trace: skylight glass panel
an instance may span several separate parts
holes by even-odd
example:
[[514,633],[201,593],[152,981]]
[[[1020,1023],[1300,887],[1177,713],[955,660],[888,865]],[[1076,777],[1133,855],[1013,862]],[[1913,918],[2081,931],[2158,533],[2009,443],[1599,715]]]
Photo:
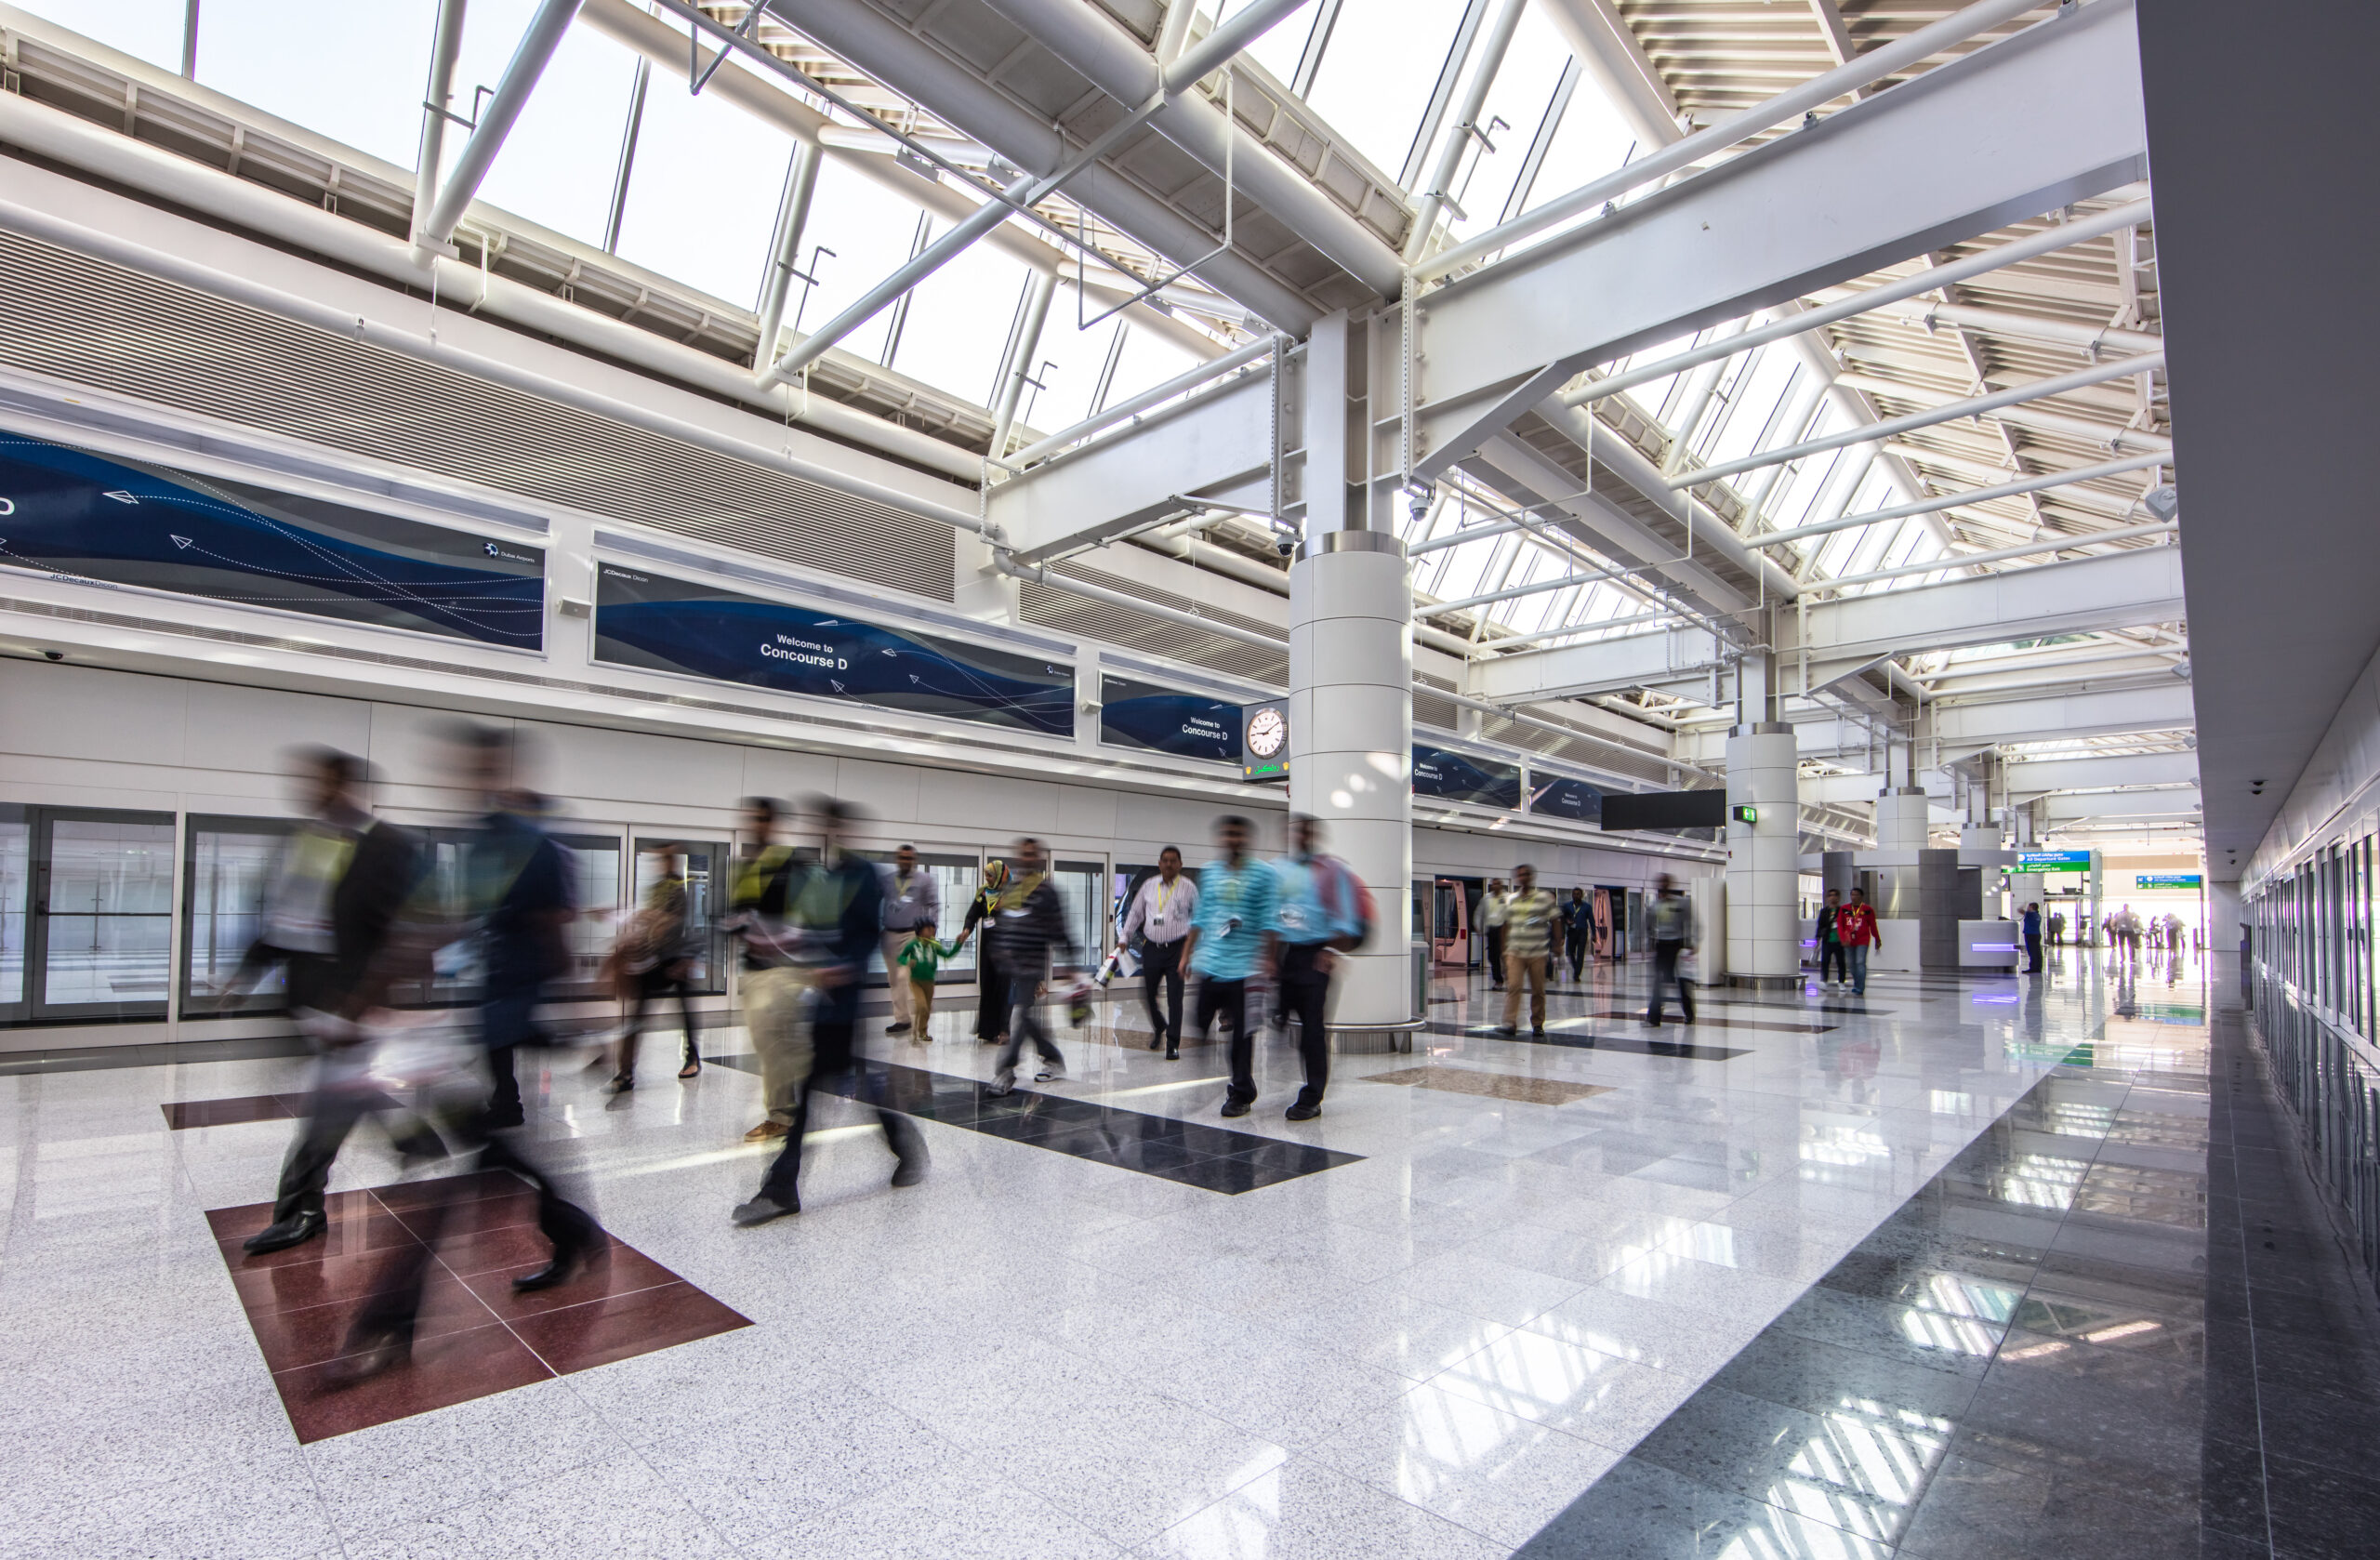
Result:
[[979,243],[962,253],[915,288],[900,350],[892,365],[907,376],[975,403],[996,372],[1013,315],[1002,311],[994,300],[1016,297],[1028,269],[1021,260]]
[[1031,382],[1023,388],[1018,419],[1045,433],[1070,427],[1092,415],[1094,392],[1109,354],[1117,348],[1118,333],[1130,331],[1120,315],[1082,329],[1078,322],[1110,306],[1103,295],[1096,295],[1090,309],[1078,308],[1078,296],[1071,284],[1062,282],[1053,297],[1036,360],[1026,367]]
[[[1285,85],[1292,81],[1301,56],[1315,25],[1319,7],[1310,3],[1276,23],[1244,52],[1244,58],[1251,59]],[[1211,4],[1204,8],[1215,16],[1219,24],[1246,7],[1250,0],[1224,0],[1218,11]]]
[[1580,78],[1547,150],[1546,155],[1525,208],[1534,208],[1582,186],[1654,150],[1641,143],[1637,135],[1589,73]]
[[[590,245],[602,244],[637,57],[589,28],[574,26],[567,31],[498,153],[477,196],[492,205]],[[477,0],[469,7],[455,80],[455,110],[468,115],[473,111],[474,86],[498,83],[536,8],[533,0]],[[450,168],[471,133],[461,126],[450,126],[443,143],[444,161]],[[669,71],[656,67],[651,94],[656,98],[673,89]]]
[[338,142],[409,169],[416,164],[426,78],[436,12],[432,0],[384,0],[370,6],[299,7],[287,0],[205,0],[200,14],[197,78],[201,84]]
[[[809,221],[799,252],[799,269],[814,278],[814,286],[794,280],[787,309],[789,322],[800,311],[800,329],[808,332],[826,324],[907,260],[922,209],[847,167],[839,159],[826,158],[821,163]],[[838,343],[855,355],[880,362],[889,333],[889,305]],[[755,195],[773,223],[776,203],[774,192]]]
[[621,258],[743,308],[756,308],[793,143],[790,137],[709,92],[691,97],[668,67],[656,67],[648,91],[617,245]]
[[1796,366],[1791,353],[1757,349],[1741,360],[1743,366],[1734,378],[1724,415],[1711,418],[1711,430],[1702,442],[1701,454],[1708,464],[1718,464],[1752,455],[1789,387]]
[[[1524,14],[1484,106],[1481,124],[1496,145],[1493,153],[1475,142],[1459,166],[1454,193],[1462,214],[1448,213],[1450,229],[1458,239],[1498,224],[1533,142],[1552,105],[1554,94],[1570,57],[1567,46],[1539,7],[1533,7]],[[1457,104],[1450,108],[1441,136],[1457,134]],[[1435,172],[1435,149],[1424,173]],[[1544,186],[1542,174],[1534,189]]]
[[[175,73],[181,68],[187,0],[28,0],[20,7],[126,54]],[[206,64],[202,47],[201,71]]]
[[1361,155],[1392,177],[1402,167],[1430,99],[1465,8],[1464,0],[1343,0],[1307,100],[1310,106]]

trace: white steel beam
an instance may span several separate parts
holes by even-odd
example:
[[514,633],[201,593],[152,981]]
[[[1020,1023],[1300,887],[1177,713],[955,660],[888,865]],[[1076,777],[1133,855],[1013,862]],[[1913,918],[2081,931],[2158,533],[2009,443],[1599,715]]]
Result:
[[[1919,737],[1923,747],[1937,741],[1945,750],[1966,750],[2013,742],[2169,730],[2190,726],[2195,715],[2190,688],[2177,681],[2167,687],[2082,692],[1926,707]],[[1807,758],[1867,752],[1868,738],[1863,727],[1821,711],[1789,711],[1801,754]],[[1697,763],[1724,761],[1726,727],[1715,726],[1680,734],[1678,755]]]
[[2195,819],[2200,812],[2200,793],[2195,784],[2183,787],[2070,795],[2053,795],[2044,803],[2048,821],[2052,826],[2100,818],[2161,818]]
[[456,164],[413,236],[416,257],[425,263],[430,256],[444,250],[456,227],[485,177],[578,9],[579,0],[542,0]]
[[2021,797],[2124,787],[2196,785],[2200,772],[2195,750],[2103,757],[2007,761],[2003,768],[2007,794]]
[[1466,407],[1468,425],[1421,454],[1421,474],[1435,474],[1585,367],[1822,289],[2139,179],[2146,170],[2146,140],[2132,0],[2099,0],[1927,73],[1521,255],[1451,283],[1424,299],[1422,400]]

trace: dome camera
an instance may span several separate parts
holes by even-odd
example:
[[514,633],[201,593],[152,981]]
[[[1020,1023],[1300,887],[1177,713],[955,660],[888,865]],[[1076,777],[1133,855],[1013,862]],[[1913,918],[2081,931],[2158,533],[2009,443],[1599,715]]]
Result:
[[65,658],[65,652],[54,649],[44,649],[42,654],[46,659],[53,663],[62,662]]
[[1297,537],[1293,533],[1283,532],[1276,535],[1275,545],[1277,552],[1284,558],[1293,556],[1297,547]]

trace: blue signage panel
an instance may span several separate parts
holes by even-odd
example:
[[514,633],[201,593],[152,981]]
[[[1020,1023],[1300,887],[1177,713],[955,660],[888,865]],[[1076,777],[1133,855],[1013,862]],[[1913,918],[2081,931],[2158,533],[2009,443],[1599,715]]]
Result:
[[1412,787],[1414,794],[1514,811],[1521,806],[1521,774],[1518,766],[1503,764],[1418,744],[1412,748]]
[[1599,788],[1580,780],[1532,775],[1536,784],[1531,793],[1528,809],[1531,813],[1589,824],[1598,824],[1601,820],[1603,794]]
[[2016,872],[2022,873],[2061,872],[2082,872],[2090,869],[2091,853],[2087,851],[2034,851],[2018,853]]
[[1240,704],[1103,673],[1100,741],[1106,744],[1155,751],[1180,757],[1235,764],[1241,762]]
[[328,619],[534,650],[542,646],[545,550],[231,482],[100,456],[69,446],[0,434],[0,562],[83,582],[152,588],[245,606],[266,606]]
[[2191,873],[2141,872],[2135,875],[2135,888],[2141,890],[2162,889],[2172,890],[2200,890],[2202,886],[2202,873]]
[[608,563],[599,566],[595,626],[595,658],[616,665],[667,671],[906,712],[979,721],[1061,736],[1073,735],[1074,670],[1070,665],[878,626]]

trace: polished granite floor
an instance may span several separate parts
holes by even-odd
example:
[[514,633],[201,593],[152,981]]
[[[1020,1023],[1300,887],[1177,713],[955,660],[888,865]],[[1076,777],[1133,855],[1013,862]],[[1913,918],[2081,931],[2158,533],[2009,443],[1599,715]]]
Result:
[[[2118,974],[2074,954],[2045,981],[1877,977],[1865,1002],[1819,992],[1706,998],[1707,1025],[1648,1034],[1632,1020],[1644,972],[1606,969],[1555,993],[1547,1044],[1491,1035],[1501,998],[1446,980],[1414,1054],[1339,1057],[1322,1118],[1289,1124],[1295,1050],[1269,1040],[1256,1113],[1223,1124],[1216,1048],[1170,1063],[1143,1048],[1130,1003],[1103,1009],[1092,1045],[1062,1029],[1072,1077],[986,1115],[988,1056],[946,1012],[928,1047],[879,1036],[870,1049],[922,1120],[934,1164],[922,1186],[893,1191],[881,1139],[849,1101],[822,1101],[801,1216],[744,1232],[725,1220],[760,1174],[756,1079],[729,1065],[681,1085],[659,1064],[617,1102],[569,1056],[530,1072],[542,1151],[591,1183],[603,1221],[643,1261],[750,1324],[312,1440],[285,1405],[216,1229],[271,1194],[299,1064],[255,1056],[0,1076],[0,1555],[76,1555],[1468,1556],[2269,1554],[2372,1553],[2370,1292],[2341,1289],[2319,1212],[2300,1196],[2252,1053],[2190,970]],[[383,1138],[360,1133],[334,1184],[352,1193],[402,1181]]]

